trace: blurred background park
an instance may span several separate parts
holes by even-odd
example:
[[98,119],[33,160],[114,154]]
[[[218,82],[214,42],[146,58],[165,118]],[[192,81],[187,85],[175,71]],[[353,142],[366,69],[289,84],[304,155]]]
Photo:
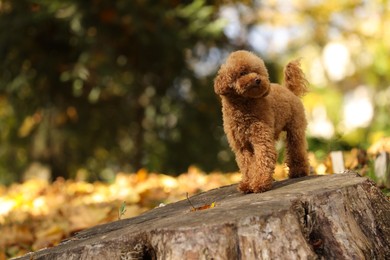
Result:
[[138,0],[128,1],[24,0],[18,1],[0,0],[0,183],[7,184],[22,180],[24,175],[40,175],[88,180],[113,181],[117,172],[134,172],[142,168],[171,175],[178,175],[194,165],[205,171],[235,172],[237,167],[223,132],[219,100],[213,91],[213,80],[219,66],[230,52],[239,49],[251,50],[264,59],[274,82],[283,82],[283,66],[292,59],[301,58],[302,67],[310,83],[310,93],[303,98],[309,122],[307,134],[310,150],[316,158],[324,158],[332,150],[367,149],[371,144],[383,137],[390,136],[390,2],[386,0],[340,0],[318,1],[314,0],[214,1]]
[[[146,210],[182,199],[189,195],[240,181],[240,175],[222,129],[221,104],[213,89],[213,81],[218,69],[230,52],[239,49],[251,50],[264,59],[273,82],[283,82],[283,68],[289,61],[299,58],[310,83],[310,93],[303,98],[308,120],[307,137],[313,174],[335,173],[331,151],[343,151],[345,167],[371,177],[377,166],[389,175],[389,155],[382,160],[375,159],[378,152],[390,150],[390,0],[290,0],[224,1],[130,0],[91,0],[0,0],[0,234],[0,260],[58,244],[63,239],[81,230],[92,226],[138,215]],[[286,169],[280,156],[274,177],[277,181],[286,177]],[[380,185],[390,188],[390,180],[388,176]],[[283,152],[283,142],[278,142],[277,148]]]

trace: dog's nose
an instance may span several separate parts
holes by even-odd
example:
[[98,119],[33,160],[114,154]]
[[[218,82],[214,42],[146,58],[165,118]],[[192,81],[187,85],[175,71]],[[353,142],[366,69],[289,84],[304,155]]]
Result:
[[260,84],[261,82],[261,81],[258,77],[255,81],[256,84]]

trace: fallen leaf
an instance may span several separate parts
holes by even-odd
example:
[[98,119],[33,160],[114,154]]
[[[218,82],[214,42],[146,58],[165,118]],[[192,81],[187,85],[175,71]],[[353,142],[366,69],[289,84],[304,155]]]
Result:
[[194,207],[190,210],[193,211],[197,211],[209,209],[214,208],[216,206],[216,202],[212,202],[211,204],[206,204],[199,207],[194,208]]
[[81,206],[71,207],[67,208],[63,213],[66,219],[68,219],[70,225],[69,230],[71,233],[82,230],[89,227],[99,224],[103,223],[103,221],[107,218],[110,211],[111,211],[111,207],[107,206],[89,205],[79,205]]

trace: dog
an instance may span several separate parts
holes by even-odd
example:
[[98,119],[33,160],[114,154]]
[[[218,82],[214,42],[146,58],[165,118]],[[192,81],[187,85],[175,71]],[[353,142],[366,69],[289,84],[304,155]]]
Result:
[[221,65],[214,82],[214,92],[221,97],[223,120],[223,126],[229,144],[235,155],[236,161],[242,175],[242,179],[237,188],[244,193],[255,193],[264,192],[272,189],[273,175],[277,159],[275,143],[282,131],[286,131],[286,162],[289,169],[289,178],[307,176],[309,172],[309,165],[307,153],[307,145],[305,134],[307,124],[304,107],[300,99],[307,91],[308,82],[300,67],[299,60],[291,61],[284,70],[285,81],[284,86],[270,82],[268,72],[262,59],[250,52],[242,50],[231,53],[225,63]]

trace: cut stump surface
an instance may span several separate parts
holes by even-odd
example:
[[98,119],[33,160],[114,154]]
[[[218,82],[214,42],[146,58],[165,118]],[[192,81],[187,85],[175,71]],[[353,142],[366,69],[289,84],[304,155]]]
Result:
[[313,176],[276,182],[272,190],[258,194],[240,194],[236,185],[226,186],[196,195],[189,199],[195,208],[215,203],[215,207],[194,211],[188,200],[184,200],[151,210],[139,216],[102,225],[83,231],[55,247],[28,254],[18,259],[197,259],[381,259],[390,259],[390,202],[372,182],[353,173],[345,173],[326,176]]

